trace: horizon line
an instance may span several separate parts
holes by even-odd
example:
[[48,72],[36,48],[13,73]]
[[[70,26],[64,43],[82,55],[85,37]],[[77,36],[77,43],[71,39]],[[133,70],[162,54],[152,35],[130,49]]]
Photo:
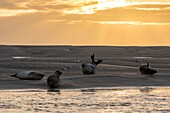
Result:
[[0,44],[0,46],[24,46],[28,47],[31,46],[29,47],[34,46],[39,47],[37,46],[42,47],[42,46],[47,47],[53,47],[57,46],[55,47],[60,46],[76,46],[74,47],[78,46],[82,47],[80,46],[84,47],[86,46],[87,47],[170,47],[170,45],[106,45],[102,44],[104,45],[100,44],[102,45],[96,44],[98,45],[85,44],[87,45],[82,44],[78,45],[80,44],[72,44],[74,45],[68,44]]

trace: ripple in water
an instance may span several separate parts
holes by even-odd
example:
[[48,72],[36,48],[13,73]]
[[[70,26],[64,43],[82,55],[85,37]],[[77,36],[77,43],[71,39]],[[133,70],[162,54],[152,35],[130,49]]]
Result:
[[32,57],[23,57],[19,56],[15,56],[11,58],[18,59],[30,59]]
[[134,57],[132,58],[141,59],[152,59],[152,57]]
[[15,56],[11,58],[18,59],[30,59],[32,57],[23,57],[19,56]]
[[15,90],[7,91],[1,91],[0,94],[0,112],[6,113],[11,112],[16,113],[20,112],[24,112],[29,113],[34,112],[49,113],[47,112],[62,113],[69,113],[67,112],[75,113],[79,113],[81,110],[81,113],[98,113],[105,112],[103,113],[120,112],[148,112],[150,111],[159,113],[164,112],[170,112],[170,106],[169,108],[170,102],[170,88],[151,88],[153,89],[146,92],[141,91],[141,87],[140,89],[136,88],[127,88],[125,89],[113,89],[105,90],[107,89],[102,90],[96,89],[98,90],[92,89],[94,90],[62,90],[55,92],[53,91],[51,92],[43,90],[44,91],[13,91]]

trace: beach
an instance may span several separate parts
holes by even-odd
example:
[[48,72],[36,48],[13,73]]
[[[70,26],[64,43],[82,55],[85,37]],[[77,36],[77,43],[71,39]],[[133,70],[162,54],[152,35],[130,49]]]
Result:
[[[49,75],[53,74],[57,70],[62,69],[61,84],[60,89],[88,88],[93,87],[114,87],[148,86],[170,86],[170,47],[133,47],[95,46],[5,46],[1,45],[0,48],[0,74],[1,72],[0,79],[0,89],[48,89],[47,83],[46,81]],[[9,76],[21,71],[33,70],[43,72],[46,76],[41,80],[34,81],[30,80],[20,80],[16,78]],[[95,55],[95,60],[100,59],[104,61],[97,66],[96,73],[93,75],[84,75],[81,70],[81,63],[90,63],[91,61],[90,56],[94,53]],[[139,67],[142,63],[146,63],[149,62],[152,68],[156,69],[158,72],[154,76],[146,75],[142,75],[139,71]],[[64,68],[68,66],[70,68]]]
[[[14,113],[23,112],[30,113],[34,112],[47,113],[51,112],[56,113],[65,113],[69,112],[76,113],[80,112],[85,113],[98,113],[105,112],[103,113],[132,112],[152,112],[161,113],[170,112],[169,106],[170,92],[170,47],[141,47],[105,46],[9,46],[1,45],[0,48],[0,88],[1,92],[0,99],[0,112],[5,113],[13,112]],[[31,70],[43,72],[46,76],[41,80],[22,80],[9,76],[21,71],[26,71]],[[94,52],[95,60],[102,58],[103,62],[97,66],[96,73],[92,75],[84,75],[81,70],[81,63],[90,63],[91,61],[90,57]],[[57,70],[61,70],[62,71],[60,87],[52,89],[47,86],[47,78]],[[139,73],[139,65],[149,62],[152,68],[156,69],[159,72],[154,75],[147,75]]]

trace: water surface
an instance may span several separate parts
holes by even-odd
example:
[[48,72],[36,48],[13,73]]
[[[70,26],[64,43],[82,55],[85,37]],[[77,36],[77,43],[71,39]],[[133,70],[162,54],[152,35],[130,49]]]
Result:
[[153,88],[149,87],[132,88],[128,87],[130,88],[104,88],[106,89],[100,88],[96,89],[96,88],[85,89],[63,90],[57,91],[59,90],[47,90],[49,91],[43,90],[2,90],[0,93],[0,112],[7,113],[13,112],[14,113],[23,112],[30,113],[34,112],[45,113],[51,112],[56,113],[69,113],[67,112],[74,113],[100,113],[129,112],[147,112],[160,113],[164,112],[165,113],[170,112],[170,88],[168,87]]

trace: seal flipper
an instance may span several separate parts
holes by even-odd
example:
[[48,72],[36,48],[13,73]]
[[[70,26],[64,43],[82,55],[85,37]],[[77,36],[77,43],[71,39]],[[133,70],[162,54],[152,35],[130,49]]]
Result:
[[13,75],[9,75],[12,77],[16,77],[17,73]]

